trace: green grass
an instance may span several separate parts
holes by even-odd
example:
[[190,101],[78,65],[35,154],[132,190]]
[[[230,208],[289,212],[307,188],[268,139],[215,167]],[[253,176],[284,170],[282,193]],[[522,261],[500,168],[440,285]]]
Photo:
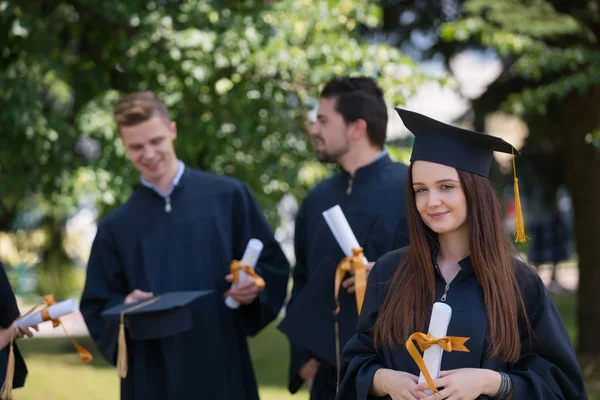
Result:
[[114,369],[102,359],[89,339],[78,339],[78,342],[93,353],[95,359],[92,363],[81,365],[77,354],[68,339],[58,339],[37,338],[21,341],[19,346],[26,360],[29,373],[25,387],[14,391],[15,400],[63,400],[80,399],[97,400],[118,399],[118,378]]
[[[94,352],[95,359],[91,364],[79,365],[78,357],[69,341],[64,339],[54,339],[36,338],[20,341],[20,347],[25,356],[29,371],[26,387],[15,391],[15,400],[73,400],[77,399],[96,400],[111,400],[118,399],[118,380],[115,369],[108,365],[97,352]],[[250,339],[251,351],[262,400],[300,400],[309,398],[305,390],[292,397],[286,389],[289,354],[288,343],[284,336],[276,330],[275,324],[271,324],[268,328],[255,338]],[[572,339],[576,338],[575,311],[576,298],[572,294],[567,294],[554,297]],[[581,363],[591,400],[600,400],[600,375],[593,362]],[[96,350],[88,338],[79,341],[89,350]]]
[[[15,400],[73,400],[77,399],[96,400],[113,400],[119,398],[118,390],[119,380],[115,369],[102,359],[89,338],[77,338],[78,342],[94,354],[94,362],[82,365],[75,350],[68,339],[33,338],[20,341],[19,346],[25,358],[29,371],[25,388],[14,390]],[[305,389],[293,396],[287,391],[287,378],[289,354],[289,346],[284,336],[276,328],[272,323],[268,328],[256,337],[250,339],[251,352],[258,381],[261,400],[300,400],[309,398]]]

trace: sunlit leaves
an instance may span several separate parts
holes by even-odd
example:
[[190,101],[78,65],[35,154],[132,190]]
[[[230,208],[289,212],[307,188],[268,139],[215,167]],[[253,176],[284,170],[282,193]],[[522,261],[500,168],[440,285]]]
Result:
[[[443,25],[439,34],[445,40],[454,40],[464,42],[476,42],[485,47],[492,48],[510,64],[509,72],[515,77],[524,79],[529,84],[521,92],[512,94],[503,106],[505,110],[518,114],[524,114],[528,112],[545,113],[547,104],[551,101],[561,99],[573,92],[584,94],[589,88],[599,84],[600,66],[600,52],[598,45],[599,38],[595,36],[596,29],[585,15],[586,10],[578,10],[579,14],[568,15],[557,12],[548,0],[536,0],[525,2],[514,0],[501,1],[479,0],[470,0],[465,3],[465,8],[470,15],[460,21]],[[589,2],[589,7],[593,7],[593,2]]]

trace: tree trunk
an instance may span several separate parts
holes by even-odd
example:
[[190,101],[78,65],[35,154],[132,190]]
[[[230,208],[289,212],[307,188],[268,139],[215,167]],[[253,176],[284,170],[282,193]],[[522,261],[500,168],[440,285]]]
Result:
[[575,237],[579,259],[579,279],[578,302],[578,350],[581,355],[600,356],[600,307],[598,307],[598,285],[600,281],[600,259],[599,255],[600,243],[600,149],[595,148],[589,139],[591,132],[600,127],[600,85],[592,88],[584,95],[573,94],[567,97],[561,105],[558,117],[564,144],[563,157],[567,183],[573,200]]

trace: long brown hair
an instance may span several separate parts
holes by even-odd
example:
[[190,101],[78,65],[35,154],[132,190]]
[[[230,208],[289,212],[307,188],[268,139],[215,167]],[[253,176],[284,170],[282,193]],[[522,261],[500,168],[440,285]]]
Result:
[[[513,362],[517,360],[521,350],[519,330],[519,322],[524,321],[529,328],[524,303],[515,275],[515,270],[511,258],[515,251],[503,227],[499,203],[494,190],[488,179],[479,175],[457,170],[467,203],[470,246],[470,256],[475,274],[482,286],[487,314],[490,339],[489,357],[501,357],[504,362]],[[374,340],[377,347],[384,345],[394,349],[398,343],[404,343],[413,332],[427,326],[427,317],[435,298],[435,277],[431,257],[432,250],[439,245],[437,234],[424,224],[417,209],[412,184],[412,163],[409,170],[406,188],[408,209],[408,221],[410,237],[410,246],[403,256],[399,266],[391,279],[388,293],[373,329]]]

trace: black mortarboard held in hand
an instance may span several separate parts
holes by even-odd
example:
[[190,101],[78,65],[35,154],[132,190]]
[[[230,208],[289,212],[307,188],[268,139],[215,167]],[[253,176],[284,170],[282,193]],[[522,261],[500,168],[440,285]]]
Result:
[[407,129],[413,133],[415,138],[410,162],[421,160],[441,164],[472,173],[488,178],[494,151],[513,154],[514,187],[516,214],[515,231],[517,242],[525,242],[526,238],[524,228],[514,156],[519,153],[511,144],[498,137],[461,128],[443,123],[418,113],[402,109],[395,108]]
[[193,301],[200,297],[210,294],[212,290],[192,291],[170,292],[138,302],[129,304],[120,304],[104,311],[101,315],[108,319],[119,318],[120,322],[118,345],[117,367],[120,378],[125,378],[127,374],[127,352],[125,334],[125,326],[132,340],[145,340],[162,338],[172,336],[189,330],[192,326],[192,312],[191,305]]

